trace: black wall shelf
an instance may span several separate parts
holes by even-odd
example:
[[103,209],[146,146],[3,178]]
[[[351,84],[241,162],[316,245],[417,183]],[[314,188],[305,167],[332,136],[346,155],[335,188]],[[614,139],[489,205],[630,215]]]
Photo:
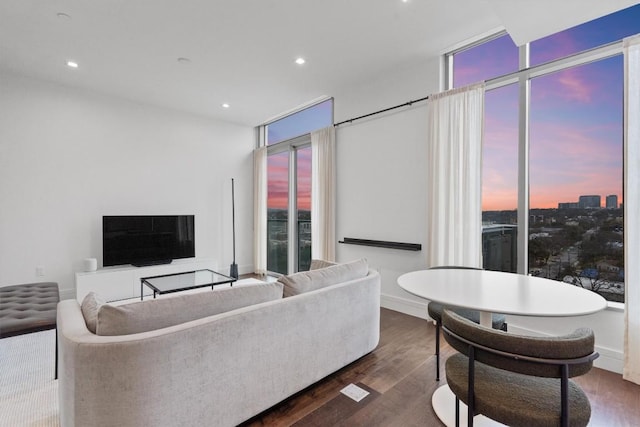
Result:
[[410,243],[396,242],[385,241],[365,239],[349,238],[345,237],[343,241],[339,241],[339,243],[356,245],[377,247],[395,249],[413,251],[421,251],[422,247],[421,244]]

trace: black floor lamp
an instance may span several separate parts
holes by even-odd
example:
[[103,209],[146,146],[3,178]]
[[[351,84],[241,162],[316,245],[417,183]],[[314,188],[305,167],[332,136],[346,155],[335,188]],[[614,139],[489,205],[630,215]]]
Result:
[[236,263],[236,259],[235,254],[236,254],[235,235],[235,209],[234,186],[234,180],[232,177],[232,224],[233,246],[233,261],[230,267],[230,276],[236,279],[239,277],[238,272],[238,267]]

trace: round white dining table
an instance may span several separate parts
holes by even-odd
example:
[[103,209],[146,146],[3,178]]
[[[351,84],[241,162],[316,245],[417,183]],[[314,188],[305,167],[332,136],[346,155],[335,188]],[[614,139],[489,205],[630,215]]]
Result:
[[504,272],[451,268],[414,271],[401,275],[398,279],[399,286],[406,291],[419,297],[446,305],[453,305],[477,310],[488,315],[489,323],[480,321],[485,326],[490,324],[491,313],[497,313],[528,316],[557,317],[577,316],[591,314],[606,308],[607,304],[603,297],[591,291],[566,283],[544,278]]
[[[512,273],[480,270],[450,268],[414,271],[401,275],[398,279],[398,285],[410,294],[446,305],[453,305],[480,311],[480,324],[491,327],[492,313],[497,313],[526,316],[555,317],[565,317],[587,315],[603,310],[607,305],[606,300],[594,292],[566,283],[543,278]],[[432,396],[432,405],[436,414],[446,426],[455,426],[455,397],[446,384],[437,389]],[[482,416],[476,416],[473,424],[479,427],[502,425]],[[466,425],[466,405],[460,402],[460,426]]]

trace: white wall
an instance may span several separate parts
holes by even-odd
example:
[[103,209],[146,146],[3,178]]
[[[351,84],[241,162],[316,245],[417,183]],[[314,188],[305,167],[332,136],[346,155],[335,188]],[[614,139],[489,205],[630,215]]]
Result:
[[[250,128],[104,96],[10,74],[0,74],[0,286],[44,280],[58,281],[63,297],[74,297],[74,272],[81,270],[84,257],[96,257],[102,263],[101,219],[103,215],[134,214],[194,214],[196,223],[196,258],[215,258],[222,271],[227,271],[232,259],[231,226],[231,177],[236,181],[237,260],[241,273],[252,271],[252,153],[255,132]],[[36,277],[36,266],[44,267],[44,276]]]
[[[418,252],[339,244],[337,250],[337,259],[342,262],[365,256],[371,266],[381,273],[383,298],[386,306],[416,315],[426,313],[423,301],[404,292],[397,284],[397,277],[405,272],[426,268],[426,178],[426,103],[422,102],[386,113],[339,126],[337,132],[337,218],[336,229],[338,240],[348,237],[423,244],[423,250]],[[426,96],[439,90],[440,60],[432,60],[406,66],[367,84],[350,88],[335,95],[335,121],[337,122]]]
[[[370,266],[382,273],[382,306],[426,319],[426,301],[410,295],[398,287],[397,278],[403,273],[426,268],[426,220],[428,207],[426,200],[426,108],[424,102],[339,127],[337,133],[337,239],[347,237],[419,243],[423,245],[423,251],[417,252],[338,244],[337,259],[342,262],[366,256]],[[398,69],[374,82],[347,89],[335,95],[336,122],[420,98],[440,90],[442,78],[440,58]],[[623,312],[619,309],[608,309],[594,315],[572,318],[541,319],[508,316],[510,331],[536,335],[557,335],[567,333],[580,326],[591,327],[595,332],[597,349],[601,355],[595,365],[616,372],[622,372],[623,332]]]
[[[426,108],[422,105],[402,112],[340,128],[337,137],[337,217],[336,230],[340,241],[345,237],[423,244],[424,249],[426,241],[426,223],[424,216],[426,209],[426,193],[420,190],[426,187],[426,170],[424,163],[426,156],[426,145],[424,141]],[[337,250],[338,259],[345,261],[361,257],[366,257],[370,265],[381,272],[383,295],[405,297],[406,293],[397,286],[396,279],[401,273],[425,267],[425,250],[418,252],[339,244]]]

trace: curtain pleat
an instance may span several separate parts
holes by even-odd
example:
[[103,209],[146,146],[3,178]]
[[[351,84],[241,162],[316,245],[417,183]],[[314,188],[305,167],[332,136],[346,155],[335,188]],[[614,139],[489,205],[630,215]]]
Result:
[[267,147],[260,147],[254,151],[254,197],[253,201],[254,211],[254,271],[258,274],[267,274]]
[[475,267],[482,267],[482,228],[481,195],[483,120],[484,108],[484,84],[480,84],[453,90],[430,96],[428,102],[428,157],[427,164],[428,172],[427,193],[428,207],[427,216],[427,266],[453,265]]
[[330,261],[335,261],[336,238],[335,233],[335,200],[336,194],[335,159],[335,128],[331,126],[311,133],[312,153],[312,192],[311,215],[312,243],[312,258]]
[[624,40],[625,88],[624,129],[624,186],[625,278],[625,330],[623,378],[640,385],[640,262],[640,221],[640,157],[640,36],[635,36]]

